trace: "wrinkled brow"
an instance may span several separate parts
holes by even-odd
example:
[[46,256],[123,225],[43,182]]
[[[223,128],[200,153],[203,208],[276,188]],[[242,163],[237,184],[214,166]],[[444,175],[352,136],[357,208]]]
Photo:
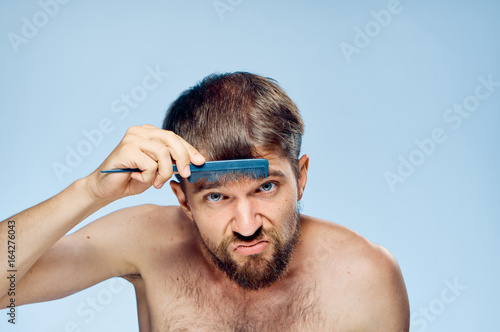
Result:
[[[218,188],[225,187],[227,182],[230,182],[235,180],[231,180],[229,181],[218,181],[202,183],[196,183],[192,193],[196,194],[202,191]],[[279,170],[270,170],[268,173],[268,178],[273,177],[286,178],[286,177],[285,173]],[[258,180],[264,180],[262,179],[255,179]]]

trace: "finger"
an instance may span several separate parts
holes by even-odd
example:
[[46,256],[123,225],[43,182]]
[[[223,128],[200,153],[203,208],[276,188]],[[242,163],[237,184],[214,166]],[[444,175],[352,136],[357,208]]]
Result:
[[141,151],[147,155],[153,160],[157,163],[157,173],[155,178],[154,183],[155,188],[159,189],[164,183],[170,179],[173,173],[172,161],[170,155],[170,151],[168,147],[156,141],[150,141],[144,138],[139,144]]
[[[161,133],[161,138],[167,140],[167,144],[172,148],[171,153],[173,158],[176,162],[178,169],[183,169],[188,162],[198,165],[202,165],[205,163],[205,159],[198,150],[180,136],[170,131],[162,130]],[[187,151],[189,162],[185,158],[185,154]],[[182,148],[178,143],[179,141],[182,145]],[[154,133],[158,134],[159,132]]]
[[181,137],[177,136],[180,141],[184,146],[188,152],[192,163],[197,165],[201,165],[205,163],[205,159],[197,149],[195,148]]
[[183,139],[181,137],[170,131],[159,129],[150,125],[144,125],[140,127],[135,127],[131,134],[146,138],[152,141],[160,142],[169,148],[170,154],[173,160],[175,160],[180,175],[186,178],[190,176],[190,162],[201,166],[205,161],[204,157],[193,147]]
[[142,153],[134,156],[132,160],[127,163],[127,167],[135,168],[139,168],[142,172],[136,172],[132,173],[132,178],[145,184],[152,185],[154,180],[156,177],[158,163],[146,154]]
[[134,172],[130,174],[132,179],[137,181],[143,183],[142,172]]
[[182,142],[180,137],[174,133],[169,131],[163,130],[150,130],[148,134],[148,139],[154,140],[161,141],[164,145],[168,147],[170,155],[175,162],[180,175],[185,178],[189,177],[191,173],[190,170],[190,155],[184,144]]
[[159,162],[158,163],[158,169],[156,178],[154,182],[154,184],[155,188],[159,189],[171,178],[173,174],[173,170],[172,161],[170,157],[168,155],[168,158],[160,158]]

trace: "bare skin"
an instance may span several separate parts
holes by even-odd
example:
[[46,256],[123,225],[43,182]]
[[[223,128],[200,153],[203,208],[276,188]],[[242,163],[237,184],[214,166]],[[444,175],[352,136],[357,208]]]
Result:
[[[299,179],[294,177],[290,163],[272,152],[261,151],[270,163],[270,176],[266,179],[247,180],[208,186],[187,185],[185,194],[176,182],[169,182],[181,206],[143,205],[120,210],[93,222],[72,234],[63,236],[76,224],[101,207],[114,200],[144,191],[152,185],[159,189],[171,176],[172,159],[182,171],[190,162],[200,164],[204,162],[202,155],[180,138],[150,126],[142,126],[128,132],[124,139],[98,170],[51,199],[0,223],[1,242],[6,241],[7,220],[16,220],[19,247],[28,248],[18,262],[16,305],[52,300],[69,295],[112,277],[122,276],[134,284],[136,290],[140,331],[408,331],[409,319],[408,301],[402,275],[396,262],[388,251],[342,226],[303,215],[297,219],[289,217],[302,197],[307,180],[308,156],[299,159]],[[226,237],[236,233],[248,238],[259,229],[274,230],[288,238],[300,225],[300,236],[288,268],[279,280],[267,287],[256,290],[242,289],[215,266],[202,241],[218,244]],[[253,254],[268,260],[276,244],[266,236],[261,242],[237,242],[229,245],[232,258],[241,265]],[[101,175],[99,170],[117,167],[136,167],[145,170],[141,173]],[[8,284],[2,280],[0,284],[0,305],[5,308],[8,303]],[[181,171],[183,177],[190,175]]]

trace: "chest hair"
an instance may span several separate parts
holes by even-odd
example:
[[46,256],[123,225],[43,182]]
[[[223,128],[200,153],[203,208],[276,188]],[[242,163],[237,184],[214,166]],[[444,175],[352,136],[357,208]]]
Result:
[[166,282],[170,283],[170,287],[172,296],[164,313],[162,331],[228,331],[241,332],[264,331],[300,331],[323,330],[325,323],[325,318],[320,309],[317,285],[313,282],[293,282],[287,283],[286,288],[272,293],[267,290],[246,293],[242,295],[207,281],[201,273],[186,270],[176,275],[167,278]]

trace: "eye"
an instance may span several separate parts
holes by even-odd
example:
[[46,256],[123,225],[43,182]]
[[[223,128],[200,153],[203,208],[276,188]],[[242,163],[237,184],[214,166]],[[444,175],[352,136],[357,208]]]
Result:
[[208,195],[207,194],[206,198],[208,201],[213,202],[217,202],[223,199],[223,195],[219,193],[212,193]]
[[265,192],[269,192],[276,188],[276,184],[272,182],[267,182],[263,184],[258,188],[262,191]]

